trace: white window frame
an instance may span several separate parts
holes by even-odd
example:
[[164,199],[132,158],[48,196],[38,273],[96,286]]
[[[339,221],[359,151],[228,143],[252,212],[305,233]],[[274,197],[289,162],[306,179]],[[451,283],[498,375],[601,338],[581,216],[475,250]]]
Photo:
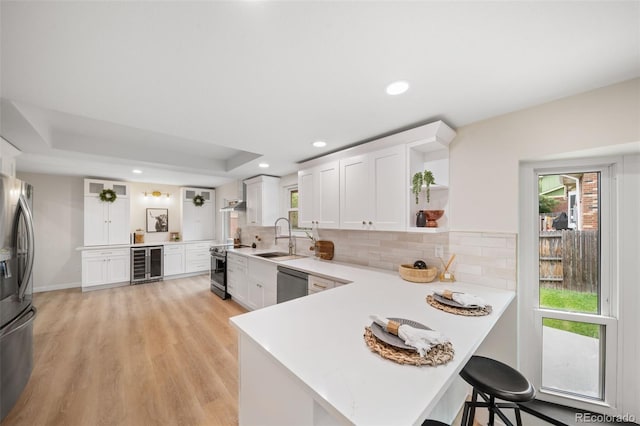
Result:
[[[616,414],[619,381],[618,332],[620,325],[616,260],[617,256],[617,175],[622,158],[608,157],[527,163],[520,163],[520,220],[518,289],[519,303],[518,360],[521,371],[531,380],[537,391],[537,399],[606,414]],[[561,174],[585,171],[600,172],[600,230],[601,234],[600,295],[600,314],[571,313],[539,308],[538,232],[538,175]],[[594,323],[605,326],[604,342],[605,348],[603,401],[577,396],[542,388],[542,318],[554,318]]]
[[[284,194],[283,199],[282,209],[284,217],[288,218],[290,211],[299,211],[299,207],[297,208],[291,208],[290,202],[291,196],[291,192],[298,191],[299,195],[298,184],[294,184],[292,185],[284,186],[283,189]],[[292,228],[292,235],[296,237],[307,237],[305,230],[311,232],[311,228],[305,228],[300,226],[296,229]],[[299,222],[301,217],[298,217]]]

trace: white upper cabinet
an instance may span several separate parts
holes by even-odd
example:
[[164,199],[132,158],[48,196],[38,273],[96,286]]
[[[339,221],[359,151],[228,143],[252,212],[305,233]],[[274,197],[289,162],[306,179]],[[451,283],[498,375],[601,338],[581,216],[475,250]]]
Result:
[[[84,224],[84,246],[128,244],[130,240],[130,213],[129,184],[122,182],[114,182],[98,180],[85,179]],[[108,188],[116,193],[116,199],[112,202],[100,201],[100,193]]]
[[247,225],[254,226],[269,226],[274,224],[279,215],[279,210],[280,204],[279,200],[280,186],[280,178],[262,175],[243,181],[246,185],[246,211]]
[[[182,237],[183,241],[213,240],[215,237],[215,189],[191,188],[181,188],[181,195],[182,203],[181,207],[182,213]],[[198,206],[193,201],[196,196],[202,197],[203,201],[202,205]]]
[[[437,121],[308,161],[301,165],[298,175],[299,205],[299,226],[349,229],[424,232],[445,232],[448,224],[449,144],[457,133],[442,121]],[[417,206],[411,190],[413,174],[429,170],[433,173],[436,183],[430,187],[431,202],[427,204],[422,194]],[[416,227],[416,213],[424,209],[445,211],[436,228]]]
[[340,201],[339,192],[340,182],[339,178],[340,174],[340,168],[338,160],[305,170],[298,171],[299,209],[299,226],[304,227],[338,228],[340,223],[339,221]]
[[111,190],[115,192],[117,199],[124,198],[129,198],[129,184],[125,182],[112,181],[100,180],[89,179],[85,179],[84,188],[85,196],[99,196],[103,190]]
[[388,230],[404,230],[406,226],[405,200],[406,194],[406,149],[404,145],[400,145],[366,154],[358,155],[340,161],[340,228],[347,229]]

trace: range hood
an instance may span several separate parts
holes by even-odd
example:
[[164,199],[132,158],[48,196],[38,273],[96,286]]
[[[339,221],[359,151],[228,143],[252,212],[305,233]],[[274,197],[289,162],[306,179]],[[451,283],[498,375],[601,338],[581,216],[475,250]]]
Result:
[[228,205],[220,209],[220,212],[243,211],[247,210],[246,209],[246,202],[241,200],[233,200],[235,201],[230,201]]

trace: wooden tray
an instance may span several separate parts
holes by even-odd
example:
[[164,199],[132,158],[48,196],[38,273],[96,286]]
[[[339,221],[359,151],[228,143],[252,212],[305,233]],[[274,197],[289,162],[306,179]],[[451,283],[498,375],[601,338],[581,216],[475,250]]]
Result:
[[322,240],[317,240],[315,246],[316,256],[322,259],[327,260],[332,260],[334,256],[334,244],[332,241]]

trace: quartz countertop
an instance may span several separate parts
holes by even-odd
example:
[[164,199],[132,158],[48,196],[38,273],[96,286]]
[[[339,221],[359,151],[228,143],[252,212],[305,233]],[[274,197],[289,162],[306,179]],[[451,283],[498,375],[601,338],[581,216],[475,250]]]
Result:
[[[316,275],[339,280],[350,284],[234,317],[229,320],[238,330],[252,340],[288,371],[315,400],[336,417],[353,424],[414,424],[431,411],[514,298],[515,292],[458,282],[418,284],[404,281],[394,272],[347,265],[313,258],[303,258],[278,263]],[[382,358],[369,350],[363,339],[364,327],[371,324],[370,314],[411,319],[441,332],[450,338],[455,351],[455,358],[445,365],[435,367],[400,365]],[[491,315],[480,317],[468,317],[449,314],[429,306],[424,299],[435,290],[446,288],[473,293],[485,299],[494,309]],[[239,249],[238,253],[246,255],[257,254],[259,250]]]
[[128,244],[108,245],[86,246],[80,246],[75,249],[79,251],[86,250],[103,250],[116,249],[136,247],[140,247],[166,245],[185,244],[208,243],[212,245],[220,244],[222,243],[217,243],[212,240],[194,240],[190,241],[160,241],[154,242],[136,243]]

